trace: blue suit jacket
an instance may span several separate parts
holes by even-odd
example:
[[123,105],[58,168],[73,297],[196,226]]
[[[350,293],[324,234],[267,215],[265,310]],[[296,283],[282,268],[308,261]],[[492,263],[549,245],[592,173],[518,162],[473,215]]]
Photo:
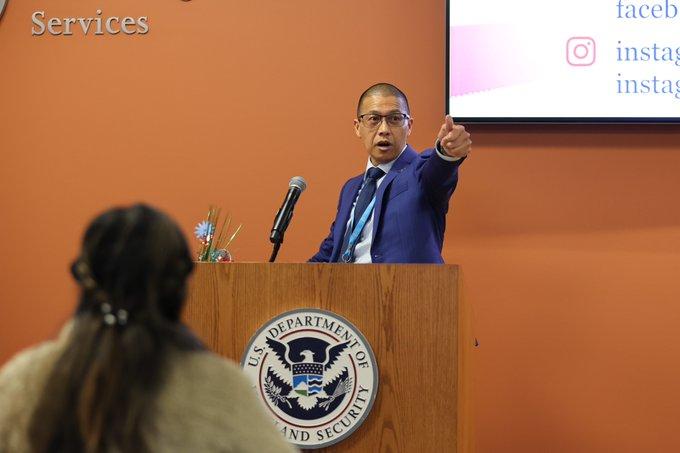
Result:
[[[458,168],[464,159],[453,162],[446,161],[438,157],[433,149],[429,149],[419,154],[409,146],[405,150],[395,162],[377,190],[372,235],[371,256],[373,263],[444,263],[441,256],[445,227],[445,217],[448,210],[449,200],[455,189],[458,177]],[[319,251],[308,261],[313,262],[336,262],[340,254],[346,227],[352,207],[363,180],[363,173],[346,182],[341,191],[337,214],[327,238],[322,242]]]

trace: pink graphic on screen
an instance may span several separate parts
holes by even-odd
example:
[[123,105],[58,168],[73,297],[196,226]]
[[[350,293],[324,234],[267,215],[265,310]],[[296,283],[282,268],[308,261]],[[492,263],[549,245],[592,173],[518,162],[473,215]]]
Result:
[[457,96],[519,84],[530,80],[532,62],[539,58],[539,55],[531,55],[529,42],[509,26],[505,25],[474,25],[450,27],[450,96]]

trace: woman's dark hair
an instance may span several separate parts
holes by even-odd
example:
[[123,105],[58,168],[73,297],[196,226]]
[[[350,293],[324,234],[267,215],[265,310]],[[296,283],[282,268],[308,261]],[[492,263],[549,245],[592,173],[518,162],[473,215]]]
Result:
[[142,434],[144,423],[149,423],[158,391],[162,385],[167,355],[174,350],[199,350],[203,347],[179,321],[185,297],[186,280],[194,267],[187,244],[178,227],[165,215],[145,205],[136,205],[131,207],[111,209],[97,217],[85,231],[81,255],[72,265],[72,273],[83,290],[66,348],[52,370],[31,420],[29,434],[34,452],[96,452],[113,450],[141,452],[149,451]]

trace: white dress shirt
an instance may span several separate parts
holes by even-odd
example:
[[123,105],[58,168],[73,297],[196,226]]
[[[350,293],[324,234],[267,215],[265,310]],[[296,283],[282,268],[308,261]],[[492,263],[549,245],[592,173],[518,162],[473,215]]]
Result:
[[[354,250],[355,263],[372,263],[371,254],[372,236],[374,216],[374,212],[372,212],[370,217],[364,227]],[[396,160],[399,158],[406,148],[406,145],[395,159],[387,163],[376,165],[386,174],[376,181],[376,193],[382,182]],[[351,234],[352,223],[354,215],[355,206],[358,199],[358,193],[353,204],[345,230],[345,236]],[[456,161],[461,158],[455,158],[442,154],[439,150],[439,143],[435,143],[436,154],[441,158],[448,161]],[[364,182],[359,192],[362,190],[366,180],[366,174],[369,169],[377,166],[373,165],[369,156],[364,175]],[[340,256],[345,252],[341,249]]]

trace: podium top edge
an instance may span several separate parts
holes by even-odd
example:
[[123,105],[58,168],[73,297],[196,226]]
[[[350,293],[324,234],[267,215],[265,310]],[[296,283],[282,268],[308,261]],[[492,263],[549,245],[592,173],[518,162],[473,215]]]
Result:
[[218,266],[309,266],[334,267],[338,266],[345,267],[351,266],[362,267],[389,267],[393,266],[398,267],[414,266],[421,267],[433,267],[456,268],[460,268],[461,264],[451,264],[445,263],[441,264],[437,263],[364,263],[360,264],[350,263],[310,263],[306,262],[294,263],[280,263],[258,262],[233,262],[229,263],[211,262],[194,261],[194,265],[204,265],[209,266],[213,265]]

